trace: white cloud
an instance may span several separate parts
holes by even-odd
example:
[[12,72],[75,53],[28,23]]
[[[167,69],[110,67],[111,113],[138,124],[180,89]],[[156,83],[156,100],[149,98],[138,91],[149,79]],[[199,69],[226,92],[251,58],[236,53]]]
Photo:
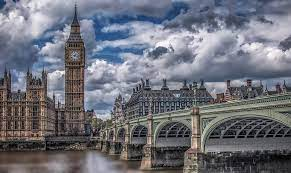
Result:
[[[86,44],[87,58],[107,47],[130,48],[140,48],[145,50],[143,55],[137,55],[130,53],[121,53],[122,63],[110,63],[104,60],[96,59],[89,61],[86,68],[86,107],[96,109],[99,116],[108,116],[115,96],[122,92],[127,99],[139,78],[150,78],[153,85],[160,87],[162,77],[171,80],[171,86],[180,87],[180,82],[185,79],[198,81],[201,77],[211,82],[206,84],[213,95],[224,90],[224,79],[237,79],[233,83],[240,85],[245,78],[268,79],[269,84],[274,84],[277,77],[290,77],[291,50],[283,51],[277,47],[279,42],[291,35],[289,23],[291,23],[290,14],[290,3],[286,0],[278,2],[266,2],[266,6],[259,10],[254,8],[252,4],[248,6],[244,3],[240,6],[241,11],[252,11],[244,18],[227,18],[227,14],[222,13],[222,7],[215,8],[213,12],[218,14],[215,18],[209,12],[197,14],[200,10],[213,2],[209,1],[198,1],[178,0],[191,4],[190,10],[182,12],[179,16],[170,21],[165,21],[161,24],[155,24],[150,22],[136,21],[123,24],[109,24],[100,31],[109,34],[115,32],[125,32],[129,34],[128,38],[112,40],[107,40],[96,42],[94,23],[92,19],[85,19],[81,20],[82,35]],[[68,36],[70,28],[68,24],[71,20],[74,1],[41,0],[24,0],[15,4],[13,1],[8,1],[5,9],[0,12],[0,63],[2,68],[6,63],[15,65],[21,70],[13,72],[14,76],[21,77],[14,83],[15,88],[21,88],[24,76],[23,69],[27,69],[28,61],[38,72],[44,63],[49,66],[49,84],[50,95],[54,90],[59,98],[63,98],[64,76],[63,58],[64,54],[64,44]],[[133,16],[140,14],[145,15],[162,17],[171,7],[171,0],[160,1],[152,0],[131,1],[123,0],[119,1],[111,0],[99,1],[93,0],[79,1],[79,10],[82,18],[102,17],[126,14]],[[32,45],[34,41],[44,37],[46,39],[53,38],[41,47]],[[255,11],[259,15],[263,15],[266,20],[272,22],[263,22],[258,20],[258,16],[254,15]],[[50,30],[56,26],[61,26],[65,24],[64,29]],[[231,23],[230,27],[227,22]]]

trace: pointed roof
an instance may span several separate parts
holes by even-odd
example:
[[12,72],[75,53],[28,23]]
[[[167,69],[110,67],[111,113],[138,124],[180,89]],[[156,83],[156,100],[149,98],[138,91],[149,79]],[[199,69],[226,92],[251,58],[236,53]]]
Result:
[[66,41],[69,42],[79,42],[77,43],[83,42],[80,32],[80,29],[74,29],[76,28],[80,28],[78,17],[77,6],[77,4],[75,4],[75,8],[73,22],[72,20],[70,35],[68,40]]
[[77,4],[75,4],[74,16],[71,26],[74,27],[72,26],[76,27],[79,27],[80,25],[79,24],[78,17]]
[[6,77],[7,75],[7,66],[5,64],[5,70],[4,73]]
[[199,80],[201,81],[200,88],[201,89],[206,89],[204,85],[204,80],[203,79]]

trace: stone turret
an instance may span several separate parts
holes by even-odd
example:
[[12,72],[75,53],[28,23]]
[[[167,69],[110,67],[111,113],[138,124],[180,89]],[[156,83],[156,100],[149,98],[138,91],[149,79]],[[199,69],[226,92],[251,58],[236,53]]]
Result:
[[2,91],[3,96],[2,94],[3,99],[2,97],[3,100],[1,101],[5,101],[7,100],[9,95],[11,92],[11,76],[10,71],[8,75],[8,73],[6,67],[5,70],[3,78],[0,79],[0,91]]
[[201,78],[200,89],[206,89],[204,84],[204,80],[202,79]]
[[44,92],[46,98],[47,95],[47,84],[48,78],[47,77],[47,73],[45,69],[43,69],[42,74],[42,86],[45,93]]
[[45,70],[43,70],[40,78],[32,75],[32,74],[28,69],[26,79],[27,79],[26,83],[27,99],[31,100],[36,100],[45,101],[47,96],[47,74]]

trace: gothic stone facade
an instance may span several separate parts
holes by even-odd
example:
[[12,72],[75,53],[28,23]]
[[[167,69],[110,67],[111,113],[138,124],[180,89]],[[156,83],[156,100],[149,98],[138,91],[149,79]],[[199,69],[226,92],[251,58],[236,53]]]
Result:
[[85,123],[84,98],[84,79],[85,57],[85,47],[80,32],[80,27],[77,15],[77,10],[75,7],[75,13],[73,21],[71,25],[71,32],[65,46],[65,105],[58,103],[57,108],[55,104],[55,99],[50,99],[47,95],[47,73],[43,70],[41,78],[34,77],[28,69],[26,81],[26,92],[12,92],[11,87],[11,75],[5,70],[4,78],[0,80],[0,140],[43,140],[45,136],[66,135],[85,135]]
[[114,103],[112,112],[111,113],[111,118],[114,119],[116,120],[114,121],[122,122],[126,119],[124,119],[125,111],[125,101],[123,97],[119,94],[117,98],[116,98]]
[[152,102],[152,113],[156,114],[161,113],[183,109],[191,107],[194,104],[201,105],[213,102],[214,100],[210,94],[205,87],[203,79],[201,82],[200,86],[195,82],[192,84],[187,85],[186,81],[183,82],[183,87],[179,90],[171,90],[168,88],[166,79],[163,80],[163,87],[159,90],[152,90],[148,78],[145,83],[143,79],[137,87],[133,89],[133,92],[130,99],[125,105],[125,114],[126,118],[130,119],[134,118],[148,115],[149,111],[149,103]]
[[47,96],[47,73],[43,70],[41,78],[34,77],[29,71],[27,72],[26,83],[26,92],[17,91],[16,93],[11,90],[11,75],[5,69],[4,77],[0,81],[0,140],[4,141],[11,140],[43,140],[45,136],[51,135],[55,135],[55,120],[56,122],[54,101]]

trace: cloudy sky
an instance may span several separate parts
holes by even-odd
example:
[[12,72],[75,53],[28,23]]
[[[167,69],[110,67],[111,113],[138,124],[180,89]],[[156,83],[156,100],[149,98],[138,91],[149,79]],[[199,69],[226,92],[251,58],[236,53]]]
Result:
[[[233,79],[233,84],[240,85],[249,77],[257,81],[262,80],[271,87],[285,78],[291,86],[291,33],[291,0],[145,0],[79,0],[78,5],[82,34],[86,47],[87,54],[86,75],[86,108],[95,110],[100,117],[108,116],[115,97],[120,93],[127,98],[130,96],[132,89],[141,78],[149,78],[156,88],[160,87],[162,78],[167,78],[170,82],[171,88],[179,88],[184,79],[190,81],[203,79],[207,81],[207,87],[212,94],[224,91],[225,87],[224,80]],[[49,90],[50,96],[55,92],[59,100],[63,101],[64,85],[64,43],[68,37],[73,14],[75,0],[0,0],[0,62],[1,76],[5,65],[12,70],[13,80],[13,90],[24,89],[25,73],[28,67],[32,68],[35,74],[39,74],[44,66],[49,73]]]

